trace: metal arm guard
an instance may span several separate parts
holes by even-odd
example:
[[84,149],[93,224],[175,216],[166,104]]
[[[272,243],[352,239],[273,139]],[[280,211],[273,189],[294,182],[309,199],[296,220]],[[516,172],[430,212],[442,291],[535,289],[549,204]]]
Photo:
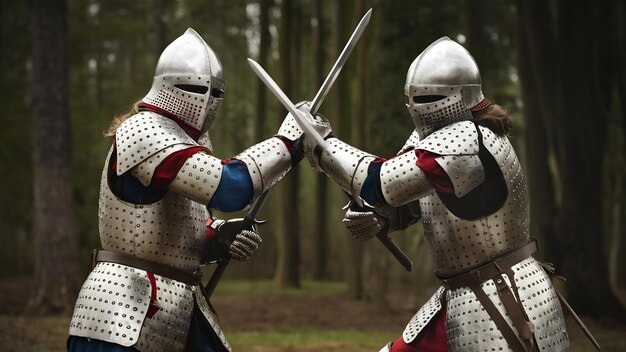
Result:
[[[246,164],[254,189],[254,200],[263,191],[270,188],[288,172],[292,165],[289,151],[284,143],[279,138],[270,138],[247,149],[233,158]],[[186,160],[184,165],[169,186],[170,190],[202,204],[208,204],[216,191],[221,179],[223,166],[221,160],[209,154],[201,152],[195,154]],[[158,153],[147,161],[142,171],[147,174],[158,165],[157,161],[162,161],[163,157]]]
[[327,145],[318,158],[319,167],[345,191],[354,199],[360,199],[360,193],[364,182],[368,175],[368,171],[369,165],[378,157],[360,150],[336,138],[331,138],[327,140]]
[[234,158],[243,162],[247,165],[254,188],[254,198],[258,197],[262,192],[274,186],[290,170],[292,163],[290,152],[285,143],[278,138],[274,137],[261,142],[245,150]]
[[[123,123],[116,133],[117,157],[117,175],[130,171],[145,187],[149,185],[156,169],[167,157],[178,151],[199,145],[174,122],[168,118],[152,112],[141,112]],[[292,164],[290,151],[280,138],[270,138],[247,149],[234,158],[246,164],[253,185],[255,199],[263,191],[270,188],[288,172]],[[202,204],[208,204],[220,183],[223,166],[221,160],[205,152],[198,152],[186,160],[183,166],[169,185],[169,190]],[[285,131],[278,131],[288,135],[287,139],[296,138],[303,132],[295,127],[285,127]],[[210,145],[210,141],[203,143]]]
[[[353,147],[338,139],[332,138],[327,141],[327,147],[321,154],[319,158],[319,164],[323,171],[354,199],[361,200],[360,193],[369,172],[369,166],[377,157]],[[415,153],[409,152],[386,161],[382,165],[380,171],[380,188],[386,204],[396,207],[411,202],[430,192],[432,187],[421,170],[416,165],[417,158]]]

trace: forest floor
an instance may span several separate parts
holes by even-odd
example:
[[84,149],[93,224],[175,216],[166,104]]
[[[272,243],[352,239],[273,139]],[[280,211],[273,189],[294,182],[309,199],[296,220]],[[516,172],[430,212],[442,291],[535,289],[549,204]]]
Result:
[[[401,308],[401,299],[391,300],[393,308],[385,308],[375,302],[351,300],[347,297],[345,284],[305,281],[302,289],[274,289],[270,281],[225,281],[216,291],[213,303],[221,317],[221,325],[235,351],[268,352],[378,351],[386,342],[397,338],[417,308]],[[0,351],[64,351],[69,321],[69,316],[49,316],[41,317],[25,316],[20,314],[24,307],[24,287],[28,287],[28,281],[0,281]],[[614,326],[583,318],[605,351],[626,351],[626,326]],[[569,351],[580,352],[594,351],[592,346],[576,326],[568,322],[568,329],[572,342]],[[418,304],[423,303],[429,296],[425,295]]]

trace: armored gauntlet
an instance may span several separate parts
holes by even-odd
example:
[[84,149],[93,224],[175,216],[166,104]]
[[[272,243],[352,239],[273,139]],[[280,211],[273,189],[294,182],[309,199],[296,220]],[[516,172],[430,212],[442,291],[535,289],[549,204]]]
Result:
[[216,262],[220,263],[227,261],[231,258],[242,262],[248,260],[252,254],[258,247],[262,241],[261,237],[257,233],[256,227],[254,225],[246,229],[241,229],[242,218],[227,220],[217,220],[210,222],[207,226],[208,234],[214,233],[206,243],[203,253],[202,262]]
[[405,229],[419,220],[420,216],[419,206],[418,202],[413,202],[397,207],[384,205],[373,207],[366,204],[362,207],[358,206],[355,202],[350,202],[343,220],[344,224],[353,237],[363,242],[368,240],[375,236],[384,229],[389,233],[396,231]]

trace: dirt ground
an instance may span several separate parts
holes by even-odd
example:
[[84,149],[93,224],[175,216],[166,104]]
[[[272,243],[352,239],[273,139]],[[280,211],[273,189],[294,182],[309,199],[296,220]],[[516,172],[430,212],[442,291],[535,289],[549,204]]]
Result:
[[[264,335],[287,333],[299,329],[322,334],[349,331],[359,333],[387,333],[380,339],[389,339],[399,336],[403,329],[414,313],[416,309],[382,309],[376,302],[356,301],[348,298],[343,290],[331,290],[331,292],[258,290],[252,292],[240,291],[223,291],[217,290],[213,303],[221,318],[221,325],[227,336],[240,337],[250,333],[257,333],[262,342]],[[63,351],[69,322],[69,316],[31,317],[20,315],[24,306],[24,289],[29,281],[13,280],[9,282],[0,282],[0,351]],[[603,324],[585,319],[604,347],[604,351],[626,351],[626,327]],[[335,342],[330,341],[323,347],[313,348],[305,343],[300,347],[252,348],[257,340],[237,351],[353,351],[353,349],[333,348]],[[568,323],[568,330],[572,339],[573,351],[594,351],[577,327]],[[387,341],[376,341],[376,346],[381,346]],[[370,350],[370,345],[366,345],[362,350]]]

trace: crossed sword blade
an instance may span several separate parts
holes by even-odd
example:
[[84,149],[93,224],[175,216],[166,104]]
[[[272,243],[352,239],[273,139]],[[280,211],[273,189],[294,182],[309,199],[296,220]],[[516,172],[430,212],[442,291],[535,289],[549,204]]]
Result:
[[[255,60],[248,59],[249,64],[255,73],[265,84],[281,103],[292,115],[308,137],[313,138],[322,150],[326,149],[326,143],[322,136],[311,126],[305,114],[298,109],[271,77]],[[353,40],[357,35],[359,38],[363,28],[367,25],[371,12],[371,8],[360,22],[345,48],[319,91],[316,95],[317,101],[313,100],[310,112],[312,115],[316,113],[318,108],[338,74],[352,49],[354,47]],[[407,271],[411,271],[413,266],[412,262],[403,252],[391,239],[388,234],[388,226],[385,226],[376,236],[382,243],[394,256]]]
[[[371,8],[363,17],[355,29],[319,90],[316,94],[311,104],[310,113],[314,115],[318,110],[346,62],[368,24],[373,10]],[[266,85],[271,84],[277,88],[277,92],[280,92],[283,104],[294,117],[299,125],[308,135],[312,136],[322,148],[325,146],[325,140],[306,121],[306,117],[294,105],[259,64],[249,58],[248,61],[257,75],[261,78]],[[240,230],[251,227],[255,222],[255,217],[262,206],[269,193],[269,189],[267,189],[254,201],[241,224]],[[207,299],[212,295],[229,263],[228,260],[218,265],[204,289],[204,294]],[[258,69],[265,75],[259,75]],[[264,77],[270,78],[268,82]]]

